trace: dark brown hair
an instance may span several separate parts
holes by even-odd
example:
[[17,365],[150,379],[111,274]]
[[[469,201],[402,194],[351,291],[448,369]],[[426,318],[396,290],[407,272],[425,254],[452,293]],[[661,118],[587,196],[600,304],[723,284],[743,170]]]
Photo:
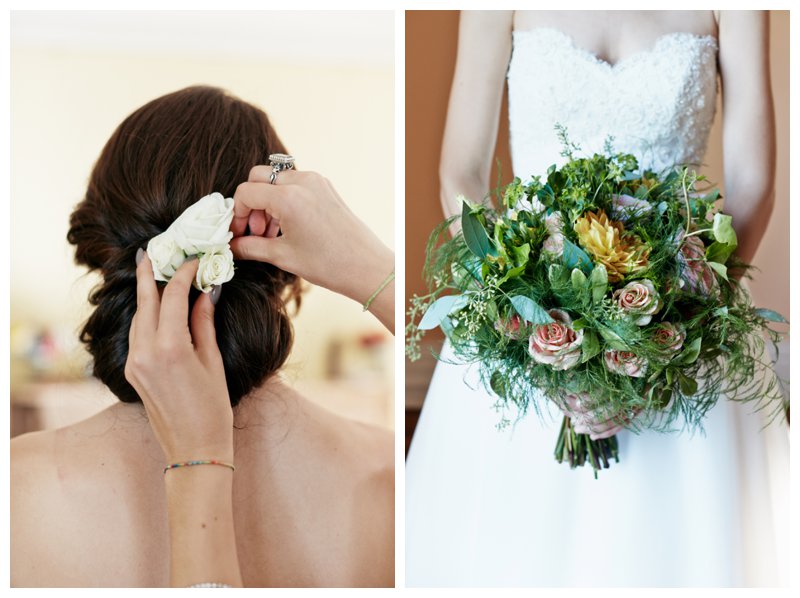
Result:
[[[92,172],[84,200],[72,212],[67,240],[75,246],[75,261],[101,273],[103,280],[88,297],[95,310],[85,324],[80,336],[94,359],[93,373],[122,401],[135,402],[141,400],[124,375],[130,323],[136,308],[135,253],[153,237],[164,231],[190,204],[215,191],[231,198],[238,184],[247,180],[250,167],[264,163],[271,152],[287,153],[263,111],[219,89],[197,85],[160,97],[139,108],[122,122],[106,144]],[[235,277],[224,285],[215,314],[217,338],[222,355],[232,405],[281,367],[290,352],[293,335],[285,304],[292,299],[299,305],[300,279],[267,263],[235,261]],[[193,289],[190,298],[192,305],[199,293]]]

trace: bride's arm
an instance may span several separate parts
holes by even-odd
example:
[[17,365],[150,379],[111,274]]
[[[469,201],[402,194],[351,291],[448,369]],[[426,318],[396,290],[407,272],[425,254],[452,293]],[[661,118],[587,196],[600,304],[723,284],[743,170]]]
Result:
[[719,68],[722,80],[724,165],[726,197],[724,204],[725,212],[732,216],[739,243],[736,255],[747,262],[751,261],[764,234],[771,215],[774,201],[775,149],[775,129],[770,77],[769,50],[769,17],[767,11],[722,11],[719,20]]
[[[461,207],[455,198],[460,193],[475,201],[479,201],[488,193],[492,158],[495,152],[505,75],[510,57],[513,11],[462,11],[460,19],[457,61],[450,96],[440,161],[440,197],[445,217],[460,213]],[[459,226],[457,221],[450,230],[455,233]]]

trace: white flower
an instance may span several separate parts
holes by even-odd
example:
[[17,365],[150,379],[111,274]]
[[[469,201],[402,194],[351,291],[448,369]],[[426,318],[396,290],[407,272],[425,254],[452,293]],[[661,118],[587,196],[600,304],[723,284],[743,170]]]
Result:
[[171,236],[167,230],[165,232],[155,237],[148,242],[146,251],[153,267],[154,278],[159,281],[169,281],[177,269],[184,262],[186,255]]
[[564,236],[562,231],[564,224],[563,218],[561,212],[554,212],[545,218],[545,227],[549,234],[545,240],[542,247],[545,252],[550,254],[554,257],[561,257],[563,253],[564,241]]
[[516,210],[521,211],[526,211],[534,213],[542,213],[546,208],[538,199],[535,195],[530,200],[524,196],[517,200],[515,207]]
[[648,214],[652,211],[652,205],[646,201],[627,195],[612,195],[612,203],[610,211],[610,216],[614,219],[626,222],[631,218],[642,216]]
[[226,248],[233,236],[229,229],[233,216],[234,198],[225,198],[219,193],[215,192],[204,197],[188,208],[171,224],[167,231],[183,251],[188,255],[194,255],[217,251]]
[[225,247],[220,251],[205,253],[199,258],[199,262],[198,269],[194,283],[196,288],[205,293],[210,292],[215,285],[220,285],[231,280],[234,274],[233,254],[229,248]]

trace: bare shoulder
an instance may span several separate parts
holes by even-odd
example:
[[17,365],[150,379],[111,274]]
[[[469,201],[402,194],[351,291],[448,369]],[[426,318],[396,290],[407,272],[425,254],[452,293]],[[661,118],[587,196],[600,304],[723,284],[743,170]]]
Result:
[[22,435],[11,440],[10,451],[10,506],[11,510],[10,525],[11,587],[42,585],[43,570],[39,569],[57,555],[48,554],[48,544],[40,541],[46,529],[54,524],[52,515],[60,502],[53,457],[55,450],[55,434],[51,432],[36,432]]

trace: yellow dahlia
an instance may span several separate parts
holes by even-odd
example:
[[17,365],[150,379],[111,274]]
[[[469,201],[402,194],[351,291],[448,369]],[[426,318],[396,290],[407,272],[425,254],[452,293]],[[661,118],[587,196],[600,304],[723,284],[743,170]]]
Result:
[[621,282],[625,276],[644,269],[648,265],[649,248],[634,234],[625,232],[624,225],[620,222],[609,220],[604,211],[600,210],[597,214],[588,212],[576,221],[574,228],[580,243],[591,255],[595,262],[602,263],[606,268],[610,282]]

